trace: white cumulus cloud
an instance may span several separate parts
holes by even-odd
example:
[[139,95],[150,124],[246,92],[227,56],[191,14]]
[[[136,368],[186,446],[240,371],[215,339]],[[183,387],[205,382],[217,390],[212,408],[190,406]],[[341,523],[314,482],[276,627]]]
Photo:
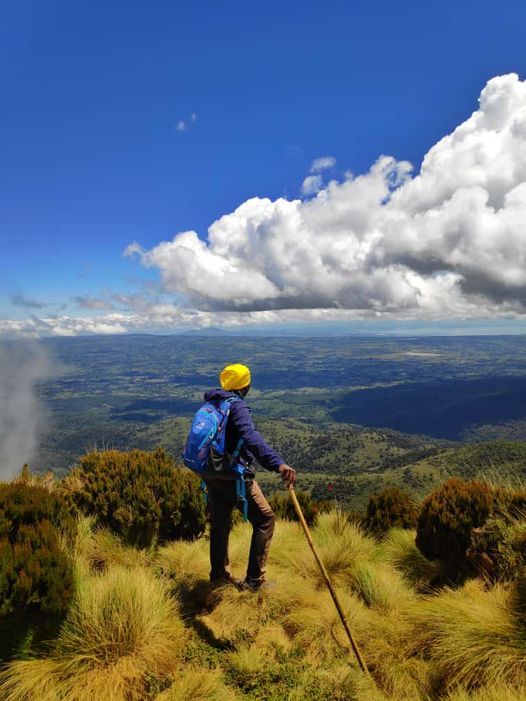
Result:
[[[366,174],[331,182],[317,192],[321,180],[305,180],[303,194],[316,196],[303,200],[252,198],[211,224],[206,241],[188,230],[147,250],[133,243],[126,253],[138,255],[143,265],[159,269],[164,290],[181,296],[187,305],[205,311],[246,311],[318,309],[340,309],[361,313],[429,318],[439,316],[471,317],[480,315],[523,314],[526,297],[526,85],[515,73],[490,79],[480,96],[478,109],[461,125],[434,145],[425,156],[419,174],[413,175],[411,164],[382,155]],[[313,172],[332,166],[334,160],[326,157],[313,162]]]
[[323,184],[322,175],[308,175],[304,180],[302,184],[301,191],[303,195],[308,196],[316,194],[322,189]]
[[320,158],[315,159],[311,165],[310,172],[313,173],[317,173],[327,169],[333,168],[336,164],[336,159],[331,156],[318,157]]

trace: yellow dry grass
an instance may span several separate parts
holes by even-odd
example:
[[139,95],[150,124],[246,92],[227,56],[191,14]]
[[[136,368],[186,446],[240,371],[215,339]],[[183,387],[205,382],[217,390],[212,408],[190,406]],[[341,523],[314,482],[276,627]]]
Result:
[[[350,625],[381,691],[390,699],[413,701],[431,699],[437,684],[452,689],[459,686],[468,690],[484,685],[521,684],[525,670],[524,628],[513,611],[513,594],[501,587],[486,588],[479,582],[460,590],[443,592],[440,596],[421,596],[417,587],[436,574],[436,565],[424,560],[414,546],[414,533],[394,531],[381,543],[377,543],[337,514],[323,515],[313,533],[318,550],[338,591]],[[234,647],[237,661],[253,658],[258,646],[255,631],[277,620],[291,647],[301,649],[314,669],[323,669],[337,661],[349,660],[354,665],[342,626],[309,549],[297,524],[280,522],[270,556],[270,568],[276,589],[253,596],[230,589],[224,591],[217,606],[200,619],[218,642]],[[239,541],[247,545],[244,532]]]
[[481,689],[475,692],[469,693],[465,690],[460,689],[448,695],[443,701],[525,701],[526,697],[526,686],[518,687],[514,687],[503,685],[498,685],[493,687]]
[[381,555],[385,562],[400,573],[411,583],[416,585],[425,584],[433,580],[439,571],[438,563],[428,561],[420,552],[416,546],[416,532],[412,530],[394,528],[387,533],[380,547]]
[[418,632],[421,644],[435,660],[441,674],[443,685],[449,688],[460,686],[467,689],[500,684],[526,684],[526,628],[524,619],[520,617],[515,609],[516,598],[512,586],[496,585],[488,588],[482,581],[470,581],[461,589],[448,589],[420,603],[413,611],[414,618],[419,621]]
[[[526,701],[526,621],[524,615],[524,585],[493,585],[474,580],[458,590],[445,589],[433,595],[424,595],[425,585],[436,573],[435,565],[424,560],[414,545],[414,532],[392,531],[379,543],[337,513],[323,514],[313,532],[314,540],[338,593],[348,621],[372,675],[372,681],[359,671],[335,608],[299,525],[279,521],[269,557],[269,579],[273,586],[254,594],[228,586],[213,590],[208,587],[208,540],[169,543],[154,554],[131,551],[107,532],[93,531],[90,522],[80,522],[77,546],[77,593],[72,609],[49,658],[13,662],[0,674],[0,700],[14,701],[144,701],[149,678],[170,686],[155,701],[262,699],[267,691],[256,686],[269,683],[268,698],[274,701],[504,701]],[[230,552],[233,574],[243,576],[252,532],[248,525],[239,523],[232,532]],[[189,630],[184,628],[174,590],[195,601],[185,608]],[[198,657],[184,657],[189,640],[200,640]],[[196,596],[200,586],[206,592],[202,599]]]
[[208,543],[203,538],[192,542],[180,541],[174,541],[160,548],[157,554],[155,562],[159,566],[161,571],[166,576],[175,579],[187,580],[191,578],[207,578],[209,570]]
[[301,676],[297,684],[288,697],[287,701],[302,701],[321,698],[333,701],[387,701],[387,698],[372,681],[347,665],[340,663],[327,669],[313,668],[305,671]]
[[103,571],[111,567],[120,567],[130,569],[148,567],[151,563],[151,555],[145,550],[141,550],[124,544],[119,537],[107,529],[95,527],[94,519],[90,517],[80,517],[77,522],[77,534],[74,552],[75,566],[77,577],[82,578]]
[[0,697],[4,701],[33,701],[62,699],[69,701],[139,701],[143,699],[148,676],[153,674],[159,677],[168,676],[181,659],[186,634],[179,616],[178,604],[170,595],[165,585],[150,572],[142,568],[131,571],[123,568],[113,568],[100,575],[82,579],[71,609],[50,657],[44,660],[15,661],[6,666],[0,676]]

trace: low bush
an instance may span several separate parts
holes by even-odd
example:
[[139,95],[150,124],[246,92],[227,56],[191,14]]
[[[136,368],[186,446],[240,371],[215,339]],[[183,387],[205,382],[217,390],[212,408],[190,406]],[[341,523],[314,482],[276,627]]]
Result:
[[184,468],[177,468],[168,454],[163,449],[159,448],[152,452],[134,450],[129,452],[109,451],[94,451],[83,456],[79,464],[62,483],[62,491],[74,508],[83,514],[95,516],[98,524],[108,528],[122,537],[129,543],[141,547],[147,547],[156,541],[162,542],[174,539],[193,539],[201,535],[205,527],[205,510],[198,478]]
[[522,489],[509,491],[506,511],[512,518],[526,520],[526,490]]
[[490,517],[482,528],[473,530],[468,556],[478,570],[494,581],[513,579],[520,575],[526,565],[526,521],[521,519],[507,518],[502,515]]
[[[275,493],[269,500],[270,505],[274,512],[277,518],[292,521],[299,521],[291,499],[288,494]],[[303,491],[297,491],[296,495],[300,504],[303,514],[308,525],[311,526],[315,524],[319,512],[317,505],[313,500],[309,492]]]
[[380,494],[370,496],[363,524],[366,529],[377,535],[383,535],[391,528],[412,529],[416,527],[418,516],[418,506],[408,493],[396,487],[384,489]]
[[211,670],[189,666],[177,675],[169,689],[156,697],[155,701],[235,701],[238,697],[233,690],[226,686],[219,670]]
[[28,608],[48,614],[61,614],[66,611],[71,598],[73,585],[73,569],[72,562],[63,545],[64,537],[73,539],[74,525],[65,505],[58,495],[41,486],[18,481],[11,483],[0,483],[0,616]]
[[416,545],[425,557],[431,560],[439,560],[443,565],[446,576],[454,581],[461,580],[470,569],[470,563],[467,557],[467,551],[470,545],[473,529],[482,527],[489,517],[497,508],[502,501],[502,492],[477,479],[467,482],[457,478],[451,478],[424,500],[417,527]]

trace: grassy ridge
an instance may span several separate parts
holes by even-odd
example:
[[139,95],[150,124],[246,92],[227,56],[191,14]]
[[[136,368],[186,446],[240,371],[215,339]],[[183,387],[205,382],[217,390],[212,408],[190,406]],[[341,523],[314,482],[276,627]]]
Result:
[[[313,532],[315,541],[342,601],[351,626],[372,674],[373,682],[363,676],[350,655],[342,628],[298,524],[279,521],[269,560],[269,575],[275,586],[257,594],[227,587],[212,590],[208,583],[208,544],[205,538],[192,542],[173,542],[156,551],[142,552],[127,548],[105,531],[93,531],[89,520],[81,520],[76,551],[76,595],[69,617],[47,657],[11,662],[0,676],[0,697],[5,701],[166,701],[196,700],[305,701],[517,701],[526,698],[526,655],[525,582],[488,586],[477,579],[456,590],[444,589],[428,594],[426,588],[437,567],[423,558],[414,545],[414,533],[392,530],[382,542],[375,541],[337,512],[322,515]],[[251,528],[240,523],[231,534],[231,557],[236,575],[243,575]]]
[[[526,478],[526,442],[514,441],[493,441],[477,444],[459,445],[418,436],[411,436],[384,429],[366,429],[344,425],[328,424],[324,430],[294,419],[283,420],[259,419],[256,425],[271,445],[291,464],[297,468],[302,489],[311,490],[317,499],[335,498],[340,505],[352,510],[363,511],[370,494],[394,486],[403,488],[419,499],[451,476],[458,476],[468,479],[490,476],[493,481],[522,480]],[[147,445],[152,448],[159,444],[165,445],[178,459],[188,429],[189,419],[175,417],[149,427]],[[280,481],[273,475],[261,469],[257,478],[269,493],[280,489]]]

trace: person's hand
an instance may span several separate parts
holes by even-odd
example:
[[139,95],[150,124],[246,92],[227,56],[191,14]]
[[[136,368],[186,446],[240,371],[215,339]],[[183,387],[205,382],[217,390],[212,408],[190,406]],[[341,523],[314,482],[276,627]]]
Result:
[[296,472],[293,468],[286,464],[282,464],[279,468],[279,472],[286,487],[288,488],[293,487],[296,481]]

